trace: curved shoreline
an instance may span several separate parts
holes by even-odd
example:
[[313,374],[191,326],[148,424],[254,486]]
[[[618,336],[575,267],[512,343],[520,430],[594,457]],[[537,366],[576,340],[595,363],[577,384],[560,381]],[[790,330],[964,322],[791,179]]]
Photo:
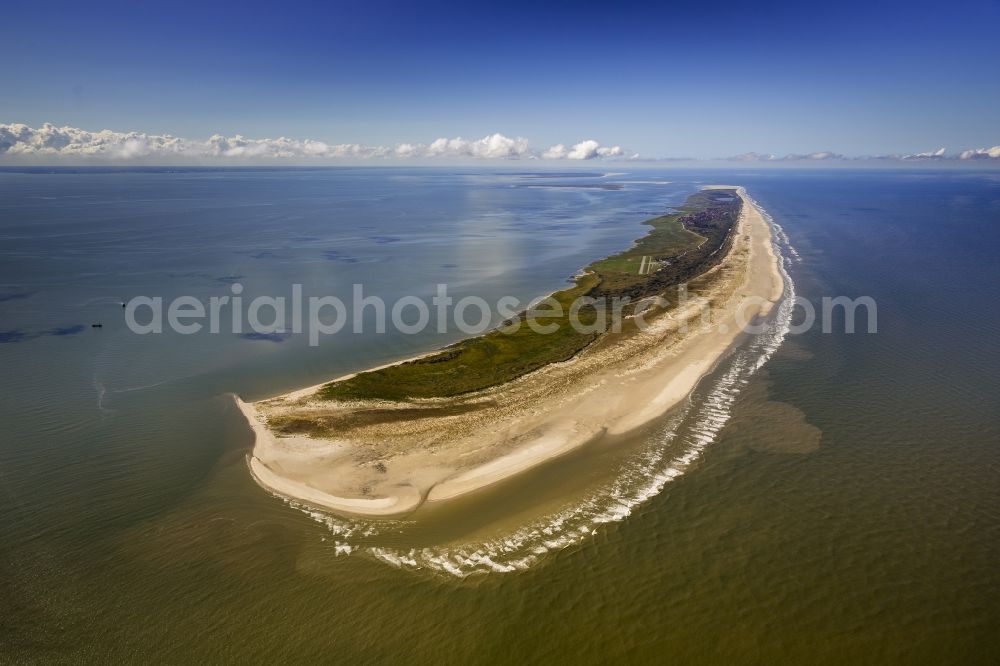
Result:
[[[608,348],[582,351],[579,358],[545,367],[466,400],[479,406],[498,399],[504,405],[477,417],[437,416],[406,433],[389,432],[381,437],[411,443],[400,451],[366,433],[352,433],[353,439],[312,438],[304,436],[276,437],[266,425],[267,415],[286,409],[318,409],[321,404],[309,399],[323,383],[252,404],[235,399],[256,436],[249,464],[254,480],[270,492],[340,513],[385,517],[409,513],[425,502],[447,501],[490,486],[564,454],[606,433],[615,435],[632,431],[655,419],[686,398],[734,344],[741,332],[736,313],[765,315],[782,296],[783,282],[777,267],[769,226],[741,187],[710,186],[736,190],[743,202],[733,245],[721,263],[704,274],[715,273],[720,309],[697,298],[686,308],[655,320],[649,329]],[[701,317],[706,306],[721,317],[707,330],[682,331],[682,325]]]
[[[404,513],[416,508],[423,501],[420,492],[413,488],[400,487],[399,494],[376,498],[355,498],[339,497],[281,476],[262,463],[255,455],[250,455],[248,461],[251,475],[258,484],[272,492],[311,504],[346,513],[352,513],[376,516],[386,516]],[[262,422],[257,411],[251,403],[246,403],[238,396],[234,396],[236,404],[250,425],[255,435],[255,451],[258,446],[266,446],[275,439],[267,426]]]

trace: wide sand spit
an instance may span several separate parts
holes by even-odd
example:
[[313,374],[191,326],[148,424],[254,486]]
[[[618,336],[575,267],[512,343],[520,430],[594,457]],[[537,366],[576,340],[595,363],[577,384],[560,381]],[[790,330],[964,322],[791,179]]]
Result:
[[[690,299],[684,307],[673,307],[652,318],[646,330],[625,335],[605,334],[569,361],[551,364],[503,385],[455,398],[425,399],[402,403],[379,401],[341,402],[317,399],[317,385],[254,403],[235,400],[256,435],[249,466],[255,481],[274,494],[338,513],[374,516],[396,516],[411,512],[425,502],[440,502],[466,495],[553,459],[606,434],[615,435],[639,429],[687,398],[702,377],[711,371],[741,335],[741,324],[768,313],[782,295],[783,286],[768,224],[741,187],[709,186],[736,190],[744,202],[727,257],[691,283]],[[267,426],[270,418],[295,414],[345,424],[328,437],[277,434]],[[377,409],[378,419],[352,418]],[[429,416],[414,417],[414,408],[427,408]],[[406,409],[397,420],[390,416],[393,409]]]

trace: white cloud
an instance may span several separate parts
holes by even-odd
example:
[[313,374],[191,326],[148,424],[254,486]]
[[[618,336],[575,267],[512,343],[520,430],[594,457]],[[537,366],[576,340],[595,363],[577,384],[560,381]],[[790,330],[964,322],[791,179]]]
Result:
[[788,155],[783,159],[788,160],[831,160],[844,159],[846,158],[842,155],[828,151],[821,151],[802,155]]
[[910,154],[896,154],[872,156],[849,157],[828,151],[824,151],[806,154],[789,154],[782,157],[772,154],[751,152],[726,158],[730,161],[765,162],[798,161],[849,160],[912,161],[963,160],[992,159],[1000,159],[1000,145],[995,147],[966,150],[956,154],[948,154],[947,150],[943,147],[933,150]]
[[[592,138],[573,144],[559,143],[540,151],[533,148],[527,139],[495,133],[479,139],[439,138],[427,144],[405,142],[392,145],[367,145],[356,143],[331,144],[311,139],[270,138],[252,139],[238,134],[231,136],[216,134],[204,140],[193,140],[174,136],[106,130],[90,131],[67,126],[59,127],[46,123],[37,128],[16,124],[0,124],[0,160],[41,161],[66,160],[81,161],[117,161],[182,163],[219,161],[238,162],[290,161],[312,163],[326,161],[472,159],[495,160],[535,159],[583,161],[597,159],[640,160],[640,155],[627,153],[619,146],[605,146]],[[774,154],[750,152],[728,158],[733,161],[760,162],[811,161],[870,159],[889,161],[962,160],[1000,160],[1000,145],[948,154],[945,148],[912,154],[853,158],[829,151],[779,156]]]
[[752,162],[761,161],[773,161],[779,159],[773,154],[765,154],[754,152],[747,152],[727,158],[730,161]]
[[780,157],[774,154],[753,152],[745,153],[728,158],[731,161],[757,162],[764,161],[812,161],[835,160],[847,159],[842,155],[828,151],[820,151],[806,154],[790,154]]
[[0,153],[15,155],[45,155],[102,156],[110,158],[129,159],[155,154],[168,155],[181,155],[187,152],[186,141],[169,135],[150,135],[134,132],[121,133],[108,130],[94,132],[68,127],[56,127],[47,123],[36,129],[20,124],[0,125]]
[[[574,145],[571,150],[565,153],[565,158],[573,160],[588,160],[600,157],[620,157],[624,155],[624,152],[620,146],[608,147],[604,147],[597,141],[591,139],[580,142]],[[550,148],[548,152],[557,148],[565,150],[562,144]]]
[[942,147],[936,150],[927,151],[911,154],[907,154],[900,157],[897,159],[908,160],[926,160],[947,159],[946,148]]
[[440,156],[485,158],[490,159],[507,159],[531,156],[530,146],[528,140],[521,137],[512,138],[496,133],[478,140],[466,140],[460,137],[452,139],[440,138],[425,148],[425,155],[433,157]]
[[474,159],[572,159],[617,158],[625,155],[619,146],[607,148],[592,140],[577,143],[569,151],[561,144],[538,154],[524,137],[511,138],[497,132],[479,139],[440,138],[430,143],[401,143],[390,146],[370,146],[356,143],[332,144],[309,139],[300,140],[281,137],[274,139],[252,139],[241,135],[227,136],[216,134],[203,141],[162,135],[106,130],[94,132],[71,127],[58,127],[47,123],[36,129],[23,124],[0,124],[0,156],[15,156],[26,159],[64,158],[116,160],[165,159],[179,161],[186,159],[204,160],[252,161],[289,160],[312,161],[327,159],[433,159],[437,158]]
[[984,148],[965,150],[959,155],[959,159],[963,160],[978,159],[1000,159],[1000,145],[989,148]]
[[542,159],[565,159],[568,152],[564,144],[556,144],[542,153]]

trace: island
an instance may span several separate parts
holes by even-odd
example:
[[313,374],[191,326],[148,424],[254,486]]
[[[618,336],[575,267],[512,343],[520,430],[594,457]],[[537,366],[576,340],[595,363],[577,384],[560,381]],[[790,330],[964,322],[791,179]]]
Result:
[[[742,334],[742,323],[767,314],[782,295],[783,285],[767,222],[742,187],[706,186],[671,213],[646,221],[648,233],[627,249],[585,267],[568,288],[550,295],[561,307],[534,316],[548,328],[545,334],[522,324],[527,312],[487,333],[420,356],[253,403],[235,400],[256,435],[248,465],[255,480],[270,492],[319,508],[347,514],[394,516],[410,513],[426,502],[442,502],[480,490],[603,437],[629,433],[653,421],[684,400]],[[623,302],[621,325],[604,331],[569,325],[569,306],[583,296],[601,303]],[[609,313],[595,306],[577,309],[578,322],[595,323]]]

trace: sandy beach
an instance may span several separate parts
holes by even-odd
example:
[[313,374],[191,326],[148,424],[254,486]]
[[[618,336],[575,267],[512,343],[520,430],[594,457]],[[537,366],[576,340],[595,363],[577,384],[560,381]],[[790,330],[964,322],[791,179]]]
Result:
[[[375,401],[341,402],[317,399],[317,385],[254,403],[236,402],[256,434],[249,466],[255,480],[271,492],[340,513],[387,516],[409,513],[425,502],[445,501],[479,490],[577,448],[605,434],[623,434],[645,425],[687,398],[700,379],[712,369],[741,334],[741,324],[766,313],[781,296],[783,287],[766,221],[740,188],[743,205],[729,252],[719,264],[691,282],[691,300],[652,319],[645,330],[628,335],[606,335],[567,362],[551,364],[501,386],[454,398],[423,399],[404,404]],[[277,435],[267,426],[268,418],[291,413],[306,413],[344,419],[345,427],[329,438]],[[406,417],[391,418],[393,411],[406,409]],[[374,414],[379,418],[357,419],[357,414]]]

